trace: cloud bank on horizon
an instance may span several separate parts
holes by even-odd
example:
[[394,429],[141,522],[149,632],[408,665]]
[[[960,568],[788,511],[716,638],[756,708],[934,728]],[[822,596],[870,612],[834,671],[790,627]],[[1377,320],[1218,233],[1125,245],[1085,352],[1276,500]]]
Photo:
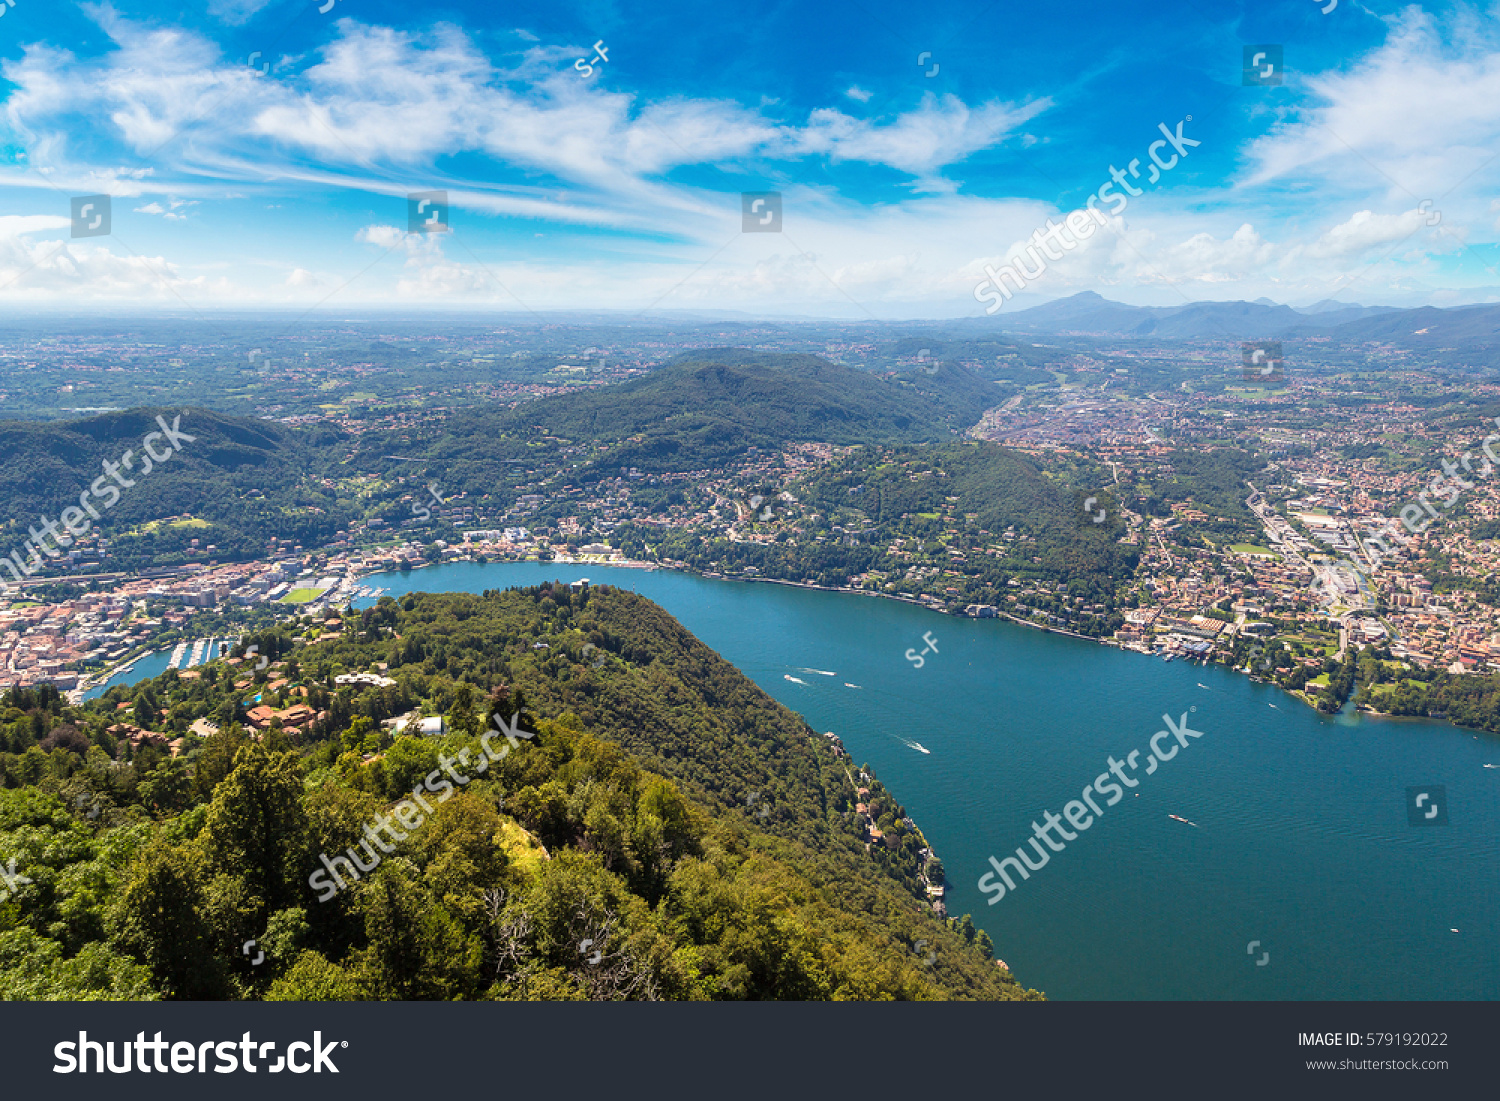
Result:
[[[983,315],[975,290],[993,267],[1036,255],[1033,235],[1112,184],[1129,204],[1099,204],[1099,231],[1071,246],[1005,305],[1010,310],[1087,289],[1140,305],[1261,297],[1300,305],[1326,298],[1397,305],[1500,301],[1500,27],[1494,7],[1287,0],[1233,10],[1088,2],[1036,12],[948,3],[913,12],[887,0],[804,10],[758,3],[727,11],[682,3],[413,6],[377,0],[218,0],[181,4],[17,1],[0,22],[0,307],[471,306],[504,309],[709,309],[886,319]],[[408,194],[446,191],[448,233],[409,232]],[[741,192],[780,192],[777,232],[745,232]],[[110,222],[79,236],[73,198],[109,195]],[[1160,135],[1179,123],[1196,145],[1160,174]]]

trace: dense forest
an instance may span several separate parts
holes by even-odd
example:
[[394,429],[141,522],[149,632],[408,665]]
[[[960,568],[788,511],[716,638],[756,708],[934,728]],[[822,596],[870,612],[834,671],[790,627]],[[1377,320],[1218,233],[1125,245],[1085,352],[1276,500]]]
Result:
[[[20,547],[43,516],[59,522],[63,508],[75,510],[74,525],[109,535],[112,568],[174,565],[184,561],[194,539],[203,547],[214,544],[225,560],[262,554],[270,538],[310,546],[328,541],[362,514],[361,509],[309,475],[324,464],[340,434],[328,428],[293,431],[271,422],[232,417],[197,408],[148,407],[55,424],[0,421],[0,454],[5,455],[5,478],[0,481],[0,514],[9,520],[0,530],[5,553]],[[176,450],[150,435],[161,436],[159,417],[182,434]],[[146,448],[169,457],[153,463]],[[189,515],[192,523],[172,522]]]
[[[875,570],[899,579],[910,566],[937,563],[956,576],[948,604],[1003,603],[1011,581],[1066,586],[1068,604],[1100,604],[1096,630],[1106,632],[1119,625],[1115,610],[1117,578],[1133,576],[1137,552],[1117,542],[1123,530],[1116,509],[1100,524],[1089,523],[1078,493],[1066,480],[1043,473],[1029,458],[993,444],[966,442],[919,448],[863,446],[794,487],[807,506],[818,510],[830,538],[779,537],[775,542],[732,542],[679,533],[660,542],[659,554],[683,560],[697,568],[735,573],[753,565],[760,576],[846,586],[859,573]],[[925,582],[897,582],[894,591],[922,591]],[[885,549],[903,539],[904,558]],[[1112,505],[1114,499],[1101,489],[1102,500]]]
[[[923,899],[920,873],[942,873],[893,794],[642,597],[616,590],[545,585],[531,590],[410,596],[317,625],[321,637],[305,644],[278,627],[248,639],[260,661],[233,659],[111,692],[79,709],[49,690],[12,690],[0,704],[0,848],[18,878],[0,901],[0,996],[9,999],[1036,999],[993,960],[993,944],[967,918],[939,919]],[[441,735],[398,734],[386,720],[398,714],[442,716]],[[888,829],[872,844],[854,808],[858,800]],[[389,684],[337,683],[348,671],[382,672]],[[300,702],[318,717],[295,728],[280,719]],[[250,707],[290,708],[254,731]]]
[[698,351],[619,386],[546,398],[506,411],[459,412],[423,437],[402,433],[370,447],[422,455],[444,470],[445,483],[458,490],[486,491],[505,478],[510,461],[555,459],[562,454],[560,442],[608,444],[607,455],[576,474],[583,483],[616,473],[622,465],[648,472],[685,471],[717,467],[743,457],[748,448],[778,449],[793,441],[822,441],[840,444],[919,441],[946,438],[972,424],[997,397],[993,385],[950,363],[931,376],[919,371],[889,379],[806,355],[773,355],[734,349]]

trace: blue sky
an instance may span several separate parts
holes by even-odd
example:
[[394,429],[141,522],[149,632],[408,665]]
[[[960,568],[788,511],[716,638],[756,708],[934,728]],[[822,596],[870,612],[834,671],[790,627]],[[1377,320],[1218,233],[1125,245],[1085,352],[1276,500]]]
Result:
[[[1140,195],[1006,304],[1007,311],[1087,289],[1124,301],[1165,305],[1206,298],[1448,305],[1500,298],[1500,30],[1495,7],[1280,0],[1254,4],[768,3],[400,4],[377,0],[191,0],[175,3],[15,0],[0,18],[0,308],[484,307],[494,309],[731,310],[887,319],[981,315],[973,290],[984,275],[1138,159]],[[450,234],[407,233],[407,193],[447,190]],[[109,236],[71,237],[69,198],[109,193],[113,217]],[[742,233],[741,191],[782,192],[782,233]],[[1280,86],[1242,84],[1244,46],[1281,45],[1285,69]],[[1179,124],[1198,145],[1147,185],[1148,147]]]

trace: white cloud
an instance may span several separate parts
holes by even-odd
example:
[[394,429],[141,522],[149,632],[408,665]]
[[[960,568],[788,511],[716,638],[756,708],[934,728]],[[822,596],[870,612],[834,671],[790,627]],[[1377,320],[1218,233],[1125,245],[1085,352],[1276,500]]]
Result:
[[62,241],[33,242],[17,237],[0,237],[0,286],[9,300],[33,300],[94,298],[178,302],[185,297],[228,297],[234,290],[224,278],[211,281],[203,277],[185,278],[179,266],[160,256],[117,255],[106,245],[84,245]]
[[824,154],[836,161],[858,161],[886,165],[922,178],[995,143],[1052,105],[1049,99],[1036,100],[1020,106],[993,101],[972,109],[952,94],[940,96],[925,92],[919,107],[897,117],[893,123],[883,125],[854,118],[829,107],[812,112],[808,126],[792,139],[798,152]]
[[276,2],[276,0],[210,0],[208,9],[210,14],[228,24],[236,26],[245,24],[257,13]]
[[1231,236],[1221,240],[1206,232],[1200,232],[1179,243],[1157,250],[1136,262],[1135,276],[1143,283],[1159,282],[1176,283],[1217,283],[1236,282],[1256,273],[1271,261],[1275,251],[1274,245],[1264,240],[1249,223],[1239,226]]
[[[545,44],[517,30],[514,54],[491,58],[460,28],[439,24],[420,34],[363,25],[341,8],[323,24],[332,41],[309,63],[293,57],[262,78],[193,32],[134,23],[106,8],[91,8],[115,48],[84,58],[34,43],[0,67],[11,84],[4,117],[58,190],[110,193],[139,213],[180,221],[193,201],[246,196],[265,225],[301,227],[306,194],[327,202],[334,219],[353,208],[338,193],[360,192],[360,219],[337,230],[348,255],[330,260],[293,231],[225,245],[257,260],[229,268],[244,300],[306,298],[309,288],[339,293],[341,300],[510,300],[496,279],[540,309],[574,306],[721,306],[884,316],[981,312],[971,296],[977,268],[1061,213],[1040,201],[965,195],[955,167],[984,148],[1054,141],[1033,122],[1051,107],[1050,99],[975,102],[928,91],[906,109],[862,119],[829,105],[800,114],[770,96],[754,104],[691,95],[651,99],[579,77],[571,62],[588,48]],[[1283,297],[1357,274],[1371,286],[1393,287],[1417,271],[1432,276],[1430,252],[1453,248],[1469,205],[1490,222],[1489,196],[1441,201],[1442,227],[1417,225],[1416,201],[1369,168],[1368,159],[1408,186],[1457,172],[1500,140],[1500,66],[1483,30],[1471,41],[1440,34],[1431,18],[1413,10],[1393,19],[1390,41],[1340,72],[1307,78],[1315,100],[1249,148],[1252,172],[1234,196],[1179,179],[1049,268],[1038,289],[1050,294],[1108,284],[1181,298],[1173,284],[1230,297]],[[141,295],[222,293],[197,276],[210,268],[154,261],[159,277],[102,249],[20,239],[67,229],[66,218],[0,217],[0,283],[30,262],[38,269],[16,283],[25,293],[139,286]],[[448,189],[456,232],[499,226],[530,242],[539,227],[577,247],[546,260],[481,264],[448,258],[456,239],[406,234],[398,212],[408,190]],[[795,184],[799,160],[890,167],[913,181],[895,202]],[[699,166],[784,192],[786,235],[739,235],[738,183],[703,186]],[[1315,224],[1244,209],[1250,182],[1319,196]],[[1364,275],[1364,258],[1398,245],[1413,228],[1412,255],[1394,256]],[[349,239],[402,254],[350,282],[375,254],[347,246]],[[217,0],[226,19],[259,8],[259,0]],[[41,190],[34,173],[0,171],[0,183]],[[851,110],[874,97],[854,84],[837,99]],[[132,151],[149,154],[153,169],[128,169]],[[1327,136],[1326,126],[1357,148],[1357,157]],[[538,219],[543,225],[505,226],[499,218]],[[471,165],[472,179],[447,173],[451,164]],[[462,242],[485,252],[482,233]]]
[[33,133],[48,163],[111,162],[78,145],[106,118],[115,139],[184,173],[250,181],[295,168],[309,156],[367,174],[375,166],[406,171],[461,152],[482,152],[512,167],[535,170],[603,192],[596,199],[636,205],[651,192],[656,178],[681,165],[718,165],[749,160],[816,156],[885,165],[924,178],[998,140],[1048,106],[1045,100],[1019,106],[992,101],[972,108],[956,97],[926,95],[918,106],[887,121],[853,119],[832,108],[813,111],[804,125],[769,119],[763,110],[727,100],[681,97],[648,102],[582,79],[569,66],[577,49],[539,45],[527,48],[512,69],[497,68],[461,29],[440,23],[421,35],[339,19],[336,37],[317,63],[298,72],[266,75],[223,57],[213,43],[190,31],[137,24],[105,7],[90,9],[118,48],[98,58],[84,59],[45,46],[26,46],[20,59],[3,62],[4,76],[15,84],[5,110],[20,131]]
[[1369,210],[1358,211],[1346,221],[1327,230],[1306,251],[1306,255],[1316,259],[1329,258],[1345,260],[1357,257],[1368,250],[1383,245],[1396,243],[1411,237],[1427,225],[1432,216],[1429,212],[1418,209],[1395,215],[1378,215]]
[[0,215],[0,239],[15,237],[25,234],[67,229],[71,228],[71,217],[45,215]]
[[396,226],[390,225],[371,225],[363,228],[356,233],[356,240],[385,249],[390,249],[401,243],[407,234]]
[[1395,201],[1441,198],[1491,161],[1500,142],[1500,33],[1492,17],[1461,6],[1448,24],[1412,5],[1387,19],[1390,34],[1383,44],[1344,69],[1308,76],[1305,86],[1317,105],[1298,111],[1248,148],[1252,166],[1246,185],[1301,178],[1326,180],[1341,188],[1383,194]]
[[[165,208],[159,203],[153,201],[142,206],[133,208],[135,213],[142,213],[160,216],[170,221],[186,220],[186,215],[176,213],[172,210]],[[177,208],[187,204],[180,201],[171,202],[172,208]]]

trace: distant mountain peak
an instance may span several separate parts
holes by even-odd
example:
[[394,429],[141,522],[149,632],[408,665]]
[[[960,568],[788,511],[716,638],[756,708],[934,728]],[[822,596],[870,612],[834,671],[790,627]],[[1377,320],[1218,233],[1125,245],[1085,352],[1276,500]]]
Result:
[[1308,315],[1343,310],[1356,310],[1366,308],[1357,303],[1347,303],[1331,298],[1325,298],[1309,306],[1300,308],[1298,312]]

